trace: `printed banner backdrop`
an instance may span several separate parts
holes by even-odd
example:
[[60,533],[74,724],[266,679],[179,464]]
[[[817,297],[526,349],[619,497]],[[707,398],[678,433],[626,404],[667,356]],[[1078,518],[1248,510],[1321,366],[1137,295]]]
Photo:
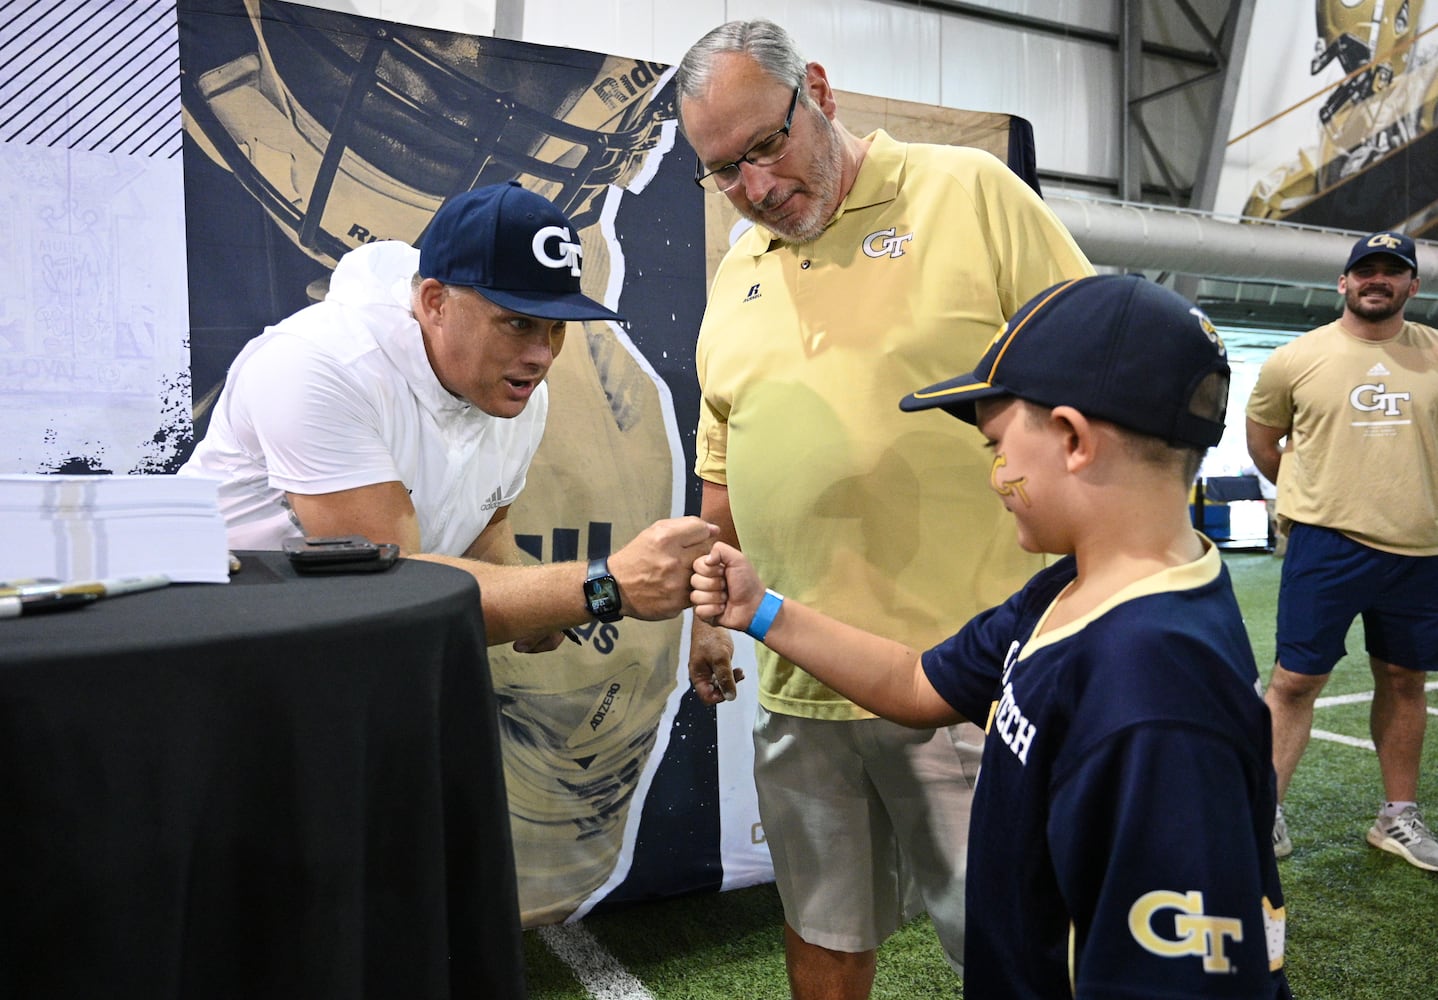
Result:
[[[173,473],[194,448],[234,355],[267,324],[323,296],[334,261],[348,249],[375,238],[415,240],[447,194],[512,178],[560,203],[582,229],[586,292],[626,314],[626,324],[576,323],[551,373],[550,427],[510,521],[534,560],[581,559],[619,545],[656,518],[698,511],[698,483],[691,473],[698,400],[692,356],[710,273],[741,224],[725,198],[706,198],[692,180],[693,154],[676,129],[671,68],[655,63],[414,27],[275,0],[114,0],[26,8],[0,28],[0,53],[11,72],[0,84],[0,256],[0,416],[6,421],[6,472]],[[688,620],[660,623],[625,621],[581,630],[585,643],[530,657],[492,648],[523,915],[527,926],[581,918],[597,905],[753,884],[773,878],[751,782],[754,683],[717,712],[694,701],[686,678]],[[991,150],[1034,182],[1032,133],[1022,120],[840,93],[841,118],[859,134],[881,127],[904,139],[972,144]],[[739,638],[735,664],[757,677],[751,643]]]
[[[1229,142],[1215,208],[1223,213],[1367,232],[1391,227],[1421,238],[1438,235],[1438,60],[1438,9],[1425,10],[1425,0],[1320,0],[1297,6],[1289,0],[1258,0],[1234,115],[1234,135]],[[1275,38],[1293,38],[1293,44],[1274,45]]]
[[[619,309],[627,324],[577,323],[552,370],[550,423],[523,496],[510,514],[522,548],[541,562],[592,557],[623,543],[654,520],[697,509],[697,485],[689,475],[698,402],[691,357],[704,299],[702,192],[691,181],[692,162],[678,151],[670,69],[660,64],[419,28],[269,0],[182,0],[180,14],[186,217],[197,434],[233,356],[266,323],[321,297],[330,269],[344,251],[375,238],[415,241],[445,196],[476,186],[515,178],[559,204],[581,229],[587,293]],[[687,623],[623,621],[579,630],[585,643],[532,657],[494,646],[490,658],[502,711],[504,753],[524,920],[530,925],[567,919],[618,887],[618,895],[664,894],[769,878],[767,852],[748,832],[757,822],[751,798],[720,803],[715,713],[691,698],[685,670]],[[721,858],[721,812],[740,817],[742,854]]]

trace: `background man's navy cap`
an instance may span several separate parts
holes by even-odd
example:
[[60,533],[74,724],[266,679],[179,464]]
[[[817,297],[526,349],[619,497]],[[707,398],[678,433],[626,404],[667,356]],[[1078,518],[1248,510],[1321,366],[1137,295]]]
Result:
[[1416,272],[1417,268],[1415,242],[1403,233],[1384,231],[1372,234],[1357,241],[1354,245],[1342,273],[1346,273],[1367,256],[1385,255],[1394,257]]
[[1089,418],[1097,418],[1180,445],[1207,448],[1219,443],[1225,424],[1191,412],[1191,402],[1202,381],[1212,373],[1230,373],[1224,344],[1207,316],[1184,297],[1137,275],[1102,275],[1077,279],[1050,287],[1025,304],[996,334],[974,371],[916,391],[900,401],[901,410],[912,411],[940,407],[965,422],[976,424],[975,401],[986,398],[1015,397],[1048,407],[1071,405]]
[[419,240],[421,276],[447,284],[471,287],[500,307],[538,318],[565,320],[622,320],[621,316],[580,293],[582,250],[579,234],[568,218],[548,199],[524,189],[517,181],[475,188],[446,200],[435,214]]

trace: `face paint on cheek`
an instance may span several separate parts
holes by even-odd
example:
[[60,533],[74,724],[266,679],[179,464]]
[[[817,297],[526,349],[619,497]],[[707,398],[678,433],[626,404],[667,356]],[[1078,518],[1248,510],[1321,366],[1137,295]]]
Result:
[[1000,479],[1000,472],[1007,464],[1006,456],[1002,454],[996,454],[992,463],[990,482],[991,488],[1001,497],[1017,496],[1025,507],[1031,506],[1025,490],[1026,477],[1020,477],[1013,479]]

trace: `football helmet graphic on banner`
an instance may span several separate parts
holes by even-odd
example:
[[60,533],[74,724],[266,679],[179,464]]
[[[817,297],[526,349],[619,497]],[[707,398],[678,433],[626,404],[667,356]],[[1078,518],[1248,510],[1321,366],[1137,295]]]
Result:
[[[477,186],[512,180],[556,203],[580,232],[585,294],[611,305],[641,269],[625,270],[617,204],[649,190],[678,134],[666,65],[403,25],[271,0],[186,0],[182,102],[187,138],[240,185],[248,215],[269,221],[325,272],[352,248],[380,238],[415,243],[444,199]],[[553,661],[537,670],[534,657],[503,646],[489,648],[489,667],[498,702],[522,916],[528,925],[562,920],[624,867],[626,829],[678,678],[682,623],[624,620],[578,630],[583,642],[544,655]],[[566,350],[549,371],[549,427],[508,523],[526,557],[545,562],[601,556],[656,520],[683,512],[682,454],[670,389],[634,340],[665,350],[668,330],[639,307],[624,327],[608,321],[575,322]],[[694,204],[681,211],[655,201],[639,209],[678,224],[686,210],[702,235],[702,214],[685,162],[675,165]],[[277,247],[236,247],[236,257],[260,272],[298,254],[277,239]],[[311,300],[323,297],[327,275],[304,286]],[[644,236],[663,244],[657,223]],[[224,303],[226,288],[203,298]],[[230,190],[229,176],[208,169]],[[211,328],[235,327],[221,316]]]
[[244,0],[256,42],[253,50],[181,76],[185,130],[211,159],[230,170],[297,246],[330,266],[348,249],[379,238],[414,242],[444,198],[472,187],[512,179],[555,202],[582,229],[595,221],[608,186],[625,187],[638,176],[674,110],[650,102],[664,65],[572,50],[517,45],[504,40],[430,30],[285,3]]

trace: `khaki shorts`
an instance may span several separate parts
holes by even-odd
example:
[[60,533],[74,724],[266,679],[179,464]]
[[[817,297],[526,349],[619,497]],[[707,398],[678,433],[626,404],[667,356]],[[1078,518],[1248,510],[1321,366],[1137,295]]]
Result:
[[880,719],[849,721],[817,720],[771,713],[759,707],[754,726],[755,776],[760,814],[787,923],[807,942],[838,952],[871,951],[907,920],[927,909],[952,967],[962,974],[965,858],[970,803],[981,751],[982,732],[971,724],[936,730],[916,730]]

